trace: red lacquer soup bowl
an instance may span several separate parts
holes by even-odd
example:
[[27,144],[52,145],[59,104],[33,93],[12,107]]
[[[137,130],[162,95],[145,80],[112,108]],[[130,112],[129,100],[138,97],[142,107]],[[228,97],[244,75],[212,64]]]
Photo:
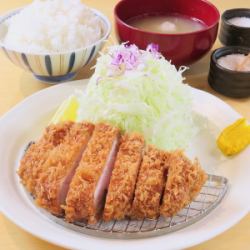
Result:
[[[128,42],[132,44],[136,44],[140,49],[145,49],[149,43],[153,43],[158,44],[160,52],[169,60],[177,66],[184,65],[188,65],[195,62],[204,56],[211,48],[216,40],[220,16],[219,12],[215,6],[205,0],[121,0],[116,6],[114,11],[116,32],[120,42]],[[165,34],[154,32],[143,31],[128,24],[130,19],[147,15],[174,15],[185,16],[199,21],[204,24],[202,29],[198,31],[185,33],[173,34]]]

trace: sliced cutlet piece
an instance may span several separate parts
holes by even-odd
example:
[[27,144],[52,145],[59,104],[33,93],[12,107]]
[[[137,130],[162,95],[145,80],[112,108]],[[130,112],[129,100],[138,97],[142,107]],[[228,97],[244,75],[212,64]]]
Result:
[[65,210],[66,220],[71,222],[84,220],[91,224],[95,224],[100,216],[105,202],[105,198],[110,180],[117,152],[119,147],[120,135],[119,129],[118,128],[102,123],[96,125],[93,135],[83,155],[79,165],[71,183],[69,191],[66,200]]
[[144,139],[141,135],[137,134],[126,134],[122,137],[120,146],[115,163],[110,182],[103,215],[103,220],[108,221],[115,219],[120,220],[124,218],[128,215],[131,209],[132,204],[134,195],[135,187],[137,177],[141,163],[143,154],[144,144],[145,144]]
[[158,217],[159,213],[160,202],[162,195],[167,173],[167,169],[166,162],[168,155],[168,153],[157,149],[149,145],[143,158],[138,177],[135,191],[135,195],[134,199],[131,213],[131,217],[137,219],[141,219],[148,218],[153,219]]
[[169,167],[167,180],[160,210],[161,215],[168,217],[176,214],[187,205],[192,201],[199,192],[207,178],[205,173],[201,168],[197,160],[193,163],[186,157],[182,151],[176,151],[171,154],[169,162]]
[[30,145],[30,146],[25,153],[22,159],[21,158],[20,166],[18,171],[21,181],[28,191],[35,197],[35,190],[36,184],[42,169],[43,165],[47,159],[51,151],[52,150],[60,145],[63,141],[66,135],[69,131],[73,123],[71,122],[66,122],[58,125],[51,125],[46,128],[42,137],[35,143]]
[[197,197],[201,190],[203,186],[207,180],[208,177],[204,170],[202,168],[198,160],[199,159],[195,159],[193,164],[197,172],[196,180],[195,181],[190,191],[190,202],[191,202]]
[[46,161],[43,165],[43,170],[37,183],[36,190],[36,196],[37,194],[36,203],[40,206],[45,208],[52,213],[56,215],[63,215],[63,210],[61,206],[65,204],[65,200],[67,195],[70,183],[74,175],[82,155],[87,146],[88,142],[92,135],[94,129],[94,125],[90,123],[84,122],[82,123],[74,123],[69,132],[65,137],[64,141],[58,147],[53,149],[53,150]]

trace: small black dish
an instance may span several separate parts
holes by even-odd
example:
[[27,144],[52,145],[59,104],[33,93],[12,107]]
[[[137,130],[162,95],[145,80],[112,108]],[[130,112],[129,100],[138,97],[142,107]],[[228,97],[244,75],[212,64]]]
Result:
[[242,27],[231,24],[228,20],[235,17],[249,17],[250,19],[250,9],[244,8],[240,8],[238,9],[233,9],[227,10],[222,14],[221,21],[221,26],[219,36],[219,38],[222,44],[228,46],[241,46],[250,47],[250,27]]
[[250,48],[237,46],[227,46],[215,50],[211,56],[209,73],[208,77],[208,81],[211,87],[216,91],[226,96],[237,98],[242,98],[250,96],[250,71],[244,72],[235,71],[227,69],[219,65],[217,61],[220,57],[232,54],[242,54],[246,55],[250,53]]

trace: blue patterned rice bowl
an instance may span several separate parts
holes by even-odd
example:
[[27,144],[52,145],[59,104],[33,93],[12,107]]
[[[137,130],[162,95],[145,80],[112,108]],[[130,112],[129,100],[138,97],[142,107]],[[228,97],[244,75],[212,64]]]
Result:
[[[108,38],[111,30],[111,26],[109,20],[103,14],[96,10],[92,9],[95,14],[103,21],[104,27],[104,34],[102,38],[93,44],[89,46],[71,51],[64,52],[60,53],[46,53],[48,54],[40,53],[28,53],[14,50],[9,48],[4,43],[0,41],[0,48],[3,53],[16,65],[22,68],[27,71],[29,71],[39,80],[45,82],[51,83],[51,84],[63,82],[74,78],[80,69],[87,65],[95,58],[97,54],[101,49],[105,42]],[[0,40],[4,33],[3,26],[2,25],[5,21],[18,13],[22,9],[17,9],[6,14],[0,17]]]

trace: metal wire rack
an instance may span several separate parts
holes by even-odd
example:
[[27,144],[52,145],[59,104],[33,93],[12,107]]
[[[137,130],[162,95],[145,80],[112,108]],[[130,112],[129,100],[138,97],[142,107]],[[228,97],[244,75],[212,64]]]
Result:
[[106,222],[102,221],[94,225],[90,225],[82,222],[72,224],[65,222],[63,218],[59,218],[45,212],[48,217],[57,223],[67,228],[81,233],[98,237],[128,239],[144,238],[149,237],[158,236],[179,230],[198,221],[205,216],[219,204],[227,192],[228,186],[228,180],[222,176],[209,175],[209,177],[198,196],[195,200],[176,215],[172,217],[165,218],[161,216],[156,219],[133,220],[127,219],[126,220]]

